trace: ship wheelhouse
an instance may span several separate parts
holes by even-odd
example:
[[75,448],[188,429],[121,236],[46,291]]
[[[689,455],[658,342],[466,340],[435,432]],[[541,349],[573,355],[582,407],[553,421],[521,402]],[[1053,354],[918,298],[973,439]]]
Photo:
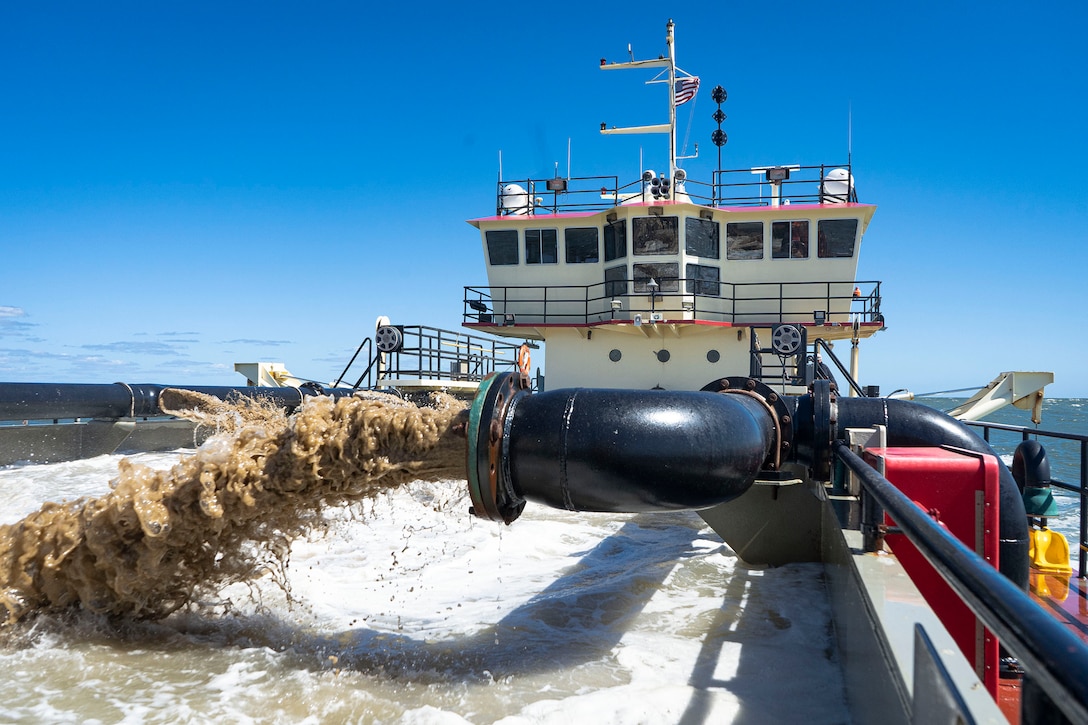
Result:
[[[721,377],[743,375],[794,387],[810,383],[813,364],[806,342],[818,338],[827,342],[865,338],[882,327],[879,283],[855,280],[862,238],[876,206],[857,203],[851,189],[849,168],[795,166],[720,172],[719,183],[697,190],[682,175],[667,198],[654,197],[662,182],[649,172],[631,188],[616,190],[610,178],[529,180],[514,184],[500,182],[497,215],[470,221],[480,230],[489,286],[466,288],[464,325],[502,335],[548,342],[548,386],[647,387],[698,389]],[[586,210],[592,192],[597,208]],[[727,181],[742,173],[747,177],[733,184]],[[548,203],[535,193],[544,188]]]

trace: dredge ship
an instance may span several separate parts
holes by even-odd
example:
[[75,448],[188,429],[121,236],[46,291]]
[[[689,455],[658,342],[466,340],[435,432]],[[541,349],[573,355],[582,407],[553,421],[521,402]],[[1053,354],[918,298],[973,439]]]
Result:
[[[470,399],[465,472],[475,516],[513,525],[529,502],[580,512],[641,513],[694,509],[739,557],[752,565],[821,562],[825,568],[837,657],[826,665],[840,668],[854,722],[1088,722],[1088,648],[1084,645],[1084,560],[1073,573],[1065,540],[1047,527],[1053,486],[1039,430],[1026,428],[1010,469],[968,422],[1009,402],[1038,416],[1048,373],[1004,373],[950,416],[861,384],[859,343],[884,329],[881,282],[855,279],[862,240],[877,207],[858,200],[851,163],[716,169],[708,182],[688,178],[676,149],[676,110],[699,84],[677,66],[672,22],[668,23],[665,55],[647,61],[601,62],[601,70],[645,70],[668,89],[667,122],[627,128],[601,126],[602,134],[646,133],[667,136],[667,164],[625,184],[617,177],[498,179],[494,214],[470,221],[479,232],[489,284],[464,288],[464,332],[394,324],[382,317],[337,380],[324,385],[300,380],[275,363],[238,365],[248,384],[237,388],[178,386],[218,395],[261,395],[295,408],[306,395],[351,395],[367,389],[409,395],[440,388]],[[0,442],[2,460],[52,460],[191,443],[191,427],[162,413],[160,385],[64,385],[0,384]],[[721,149],[724,90],[712,89],[719,127],[711,139]],[[532,369],[532,353],[543,345],[547,352],[546,375]],[[849,346],[848,360],[840,360],[834,345]],[[1080,494],[1088,490],[1082,452]]]

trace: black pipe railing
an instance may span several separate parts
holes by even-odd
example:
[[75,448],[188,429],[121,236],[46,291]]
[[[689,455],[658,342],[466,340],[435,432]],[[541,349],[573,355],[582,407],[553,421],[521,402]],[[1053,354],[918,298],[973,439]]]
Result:
[[492,373],[509,369],[517,365],[519,345],[487,337],[421,325],[399,326],[403,341],[400,347],[388,353],[373,353],[367,371],[375,367],[380,354],[386,357],[380,368],[378,384],[383,380],[410,378],[479,382]]
[[846,383],[848,383],[858,397],[869,397],[868,392],[862,388],[860,384],[855,381],[850,372],[834,353],[830,345],[822,339],[818,338],[812,343],[813,351],[814,368],[817,374],[821,363],[827,358],[836,366]]
[[[658,278],[659,289],[652,291],[646,288],[649,279],[634,279],[611,280],[585,285],[466,286],[463,301],[463,323],[471,325],[509,326],[519,324],[591,324],[614,320],[632,320],[637,313],[647,322],[652,314],[659,313],[666,319],[697,319],[743,324],[814,322],[817,311],[825,322],[850,323],[855,317],[863,324],[882,323],[880,280],[730,283],[690,278]],[[676,291],[662,291],[665,286]],[[854,296],[854,291],[868,290]]]
[[995,430],[1009,432],[1019,435],[1022,441],[1041,438],[1056,440],[1064,440],[1079,443],[1079,458],[1078,485],[1055,479],[1050,482],[1051,486],[1077,495],[1079,500],[1078,515],[1079,544],[1078,559],[1078,573],[1081,578],[1088,576],[1088,559],[1085,554],[1088,550],[1088,518],[1085,513],[1088,509],[1088,435],[1046,430],[984,421],[965,421],[968,425],[982,428],[983,439],[991,443],[991,432]]
[[[641,178],[620,185],[617,176],[560,177],[547,178],[501,179],[497,182],[496,215],[536,215],[601,211],[626,203],[639,202],[647,204],[684,195],[693,203],[716,208],[767,206],[772,204],[772,189],[765,172],[772,167],[784,173],[786,166],[737,169],[716,169],[710,183],[689,178],[670,180],[671,189],[665,196],[653,194],[651,183]],[[830,192],[826,183],[826,176],[832,169],[845,169],[852,180],[851,164],[789,165],[788,178],[778,181],[779,203],[806,204],[858,202],[858,197],[851,181],[846,194]],[[506,193],[506,187],[512,183],[520,187],[520,192]]]
[[885,511],[925,558],[979,619],[1024,666],[1026,674],[1072,722],[1088,722],[1088,647],[1063,625],[1032,601],[1028,595],[940,525],[910,499],[840,441],[835,441],[833,448],[835,456],[859,478],[865,496],[871,497],[878,506],[868,508],[880,519]]
[[[357,380],[354,385],[355,388],[363,387],[372,388],[372,379],[371,375],[375,360],[373,353],[373,345],[372,338],[366,337],[360,344],[352,357],[331,387],[339,387],[364,348],[368,348],[368,357],[369,363]],[[367,385],[362,385],[365,380]]]
[[[852,180],[852,169],[850,164],[829,165],[817,165],[717,170],[713,174],[714,205],[720,207],[770,206],[773,202],[772,186],[765,173],[773,169],[782,173],[788,169],[787,177],[776,183],[778,187],[778,204],[856,203],[858,199]],[[826,176],[832,169],[845,169],[850,180],[847,194],[830,193],[826,186]],[[739,178],[745,181],[726,181]],[[762,175],[755,175],[762,170]]]

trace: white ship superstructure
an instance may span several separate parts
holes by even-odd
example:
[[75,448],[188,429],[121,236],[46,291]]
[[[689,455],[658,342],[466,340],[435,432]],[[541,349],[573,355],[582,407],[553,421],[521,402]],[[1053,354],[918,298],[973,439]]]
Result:
[[816,340],[857,342],[883,328],[879,282],[856,280],[859,251],[876,206],[857,202],[850,165],[779,165],[715,172],[711,182],[696,182],[677,166],[675,108],[685,80],[676,67],[670,23],[667,55],[657,60],[601,64],[602,69],[661,67],[670,85],[668,123],[630,128],[601,128],[602,133],[661,133],[669,135],[668,171],[645,170],[641,178],[621,186],[616,177],[499,180],[496,215],[470,221],[480,232],[489,286],[466,288],[465,325],[484,332],[546,342],[548,388],[570,386],[699,389],[727,375],[748,375],[786,391],[804,388],[820,372],[808,345]]

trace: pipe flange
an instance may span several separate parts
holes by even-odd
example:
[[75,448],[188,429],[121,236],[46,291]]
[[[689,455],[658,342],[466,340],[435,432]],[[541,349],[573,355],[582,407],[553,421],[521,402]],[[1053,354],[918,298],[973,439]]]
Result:
[[755,379],[741,376],[730,376],[710,382],[700,390],[707,392],[748,395],[762,402],[770,413],[775,425],[775,444],[773,454],[769,455],[765,465],[766,470],[780,470],[782,461],[792,453],[794,434],[794,427],[791,413],[782,396],[765,384]]
[[516,397],[528,393],[529,384],[527,376],[514,373],[492,374],[482,382],[470,408],[467,441],[467,476],[473,515],[490,520],[510,523],[520,516],[525,506],[525,501],[512,487],[507,456],[502,455],[508,418]]
[[837,389],[827,380],[816,380],[812,383],[811,391],[813,418],[813,449],[812,474],[815,479],[824,481],[831,480],[832,443],[837,429]]

